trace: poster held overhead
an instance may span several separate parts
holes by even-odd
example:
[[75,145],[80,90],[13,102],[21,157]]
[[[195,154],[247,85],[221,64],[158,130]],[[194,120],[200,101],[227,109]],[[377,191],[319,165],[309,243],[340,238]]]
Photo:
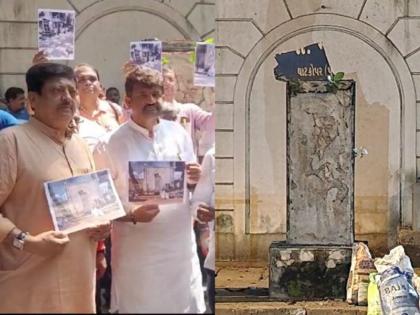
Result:
[[213,87],[215,86],[215,45],[207,43],[197,43],[196,48],[195,68],[194,73],[194,85],[198,86]]
[[75,11],[69,10],[64,10],[38,9],[38,51],[44,51],[49,60],[74,60],[75,51],[74,47],[75,33]]
[[130,42],[130,59],[136,63],[136,64],[151,68],[161,72],[162,68],[162,41],[138,41],[136,42]]

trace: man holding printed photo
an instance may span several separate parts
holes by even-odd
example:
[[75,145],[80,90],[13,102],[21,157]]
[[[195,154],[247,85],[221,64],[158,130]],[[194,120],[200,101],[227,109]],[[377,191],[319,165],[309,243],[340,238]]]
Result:
[[166,205],[150,204],[146,206],[129,202],[129,161],[172,161],[181,160],[186,162],[186,176],[188,184],[194,184],[198,181],[201,171],[194,154],[191,140],[186,131],[178,123],[158,119],[161,109],[160,100],[163,93],[163,76],[155,70],[129,64],[126,68],[126,103],[131,109],[132,113],[129,121],[113,132],[107,142],[97,147],[94,154],[98,167],[110,168],[119,195],[127,213],[126,217],[114,221],[112,233],[112,249],[111,262],[113,275],[111,293],[111,312],[132,313],[204,313],[205,307],[200,267],[197,255],[192,222],[193,217],[189,208],[187,192],[182,203]]
[[73,120],[76,109],[76,96],[75,75],[71,68],[60,64],[50,63],[42,63],[31,67],[26,74],[29,101],[34,113],[28,123],[5,129],[0,132],[0,295],[0,313],[94,313],[95,273],[96,244],[98,240],[106,237],[109,233],[109,224],[69,234],[55,231],[43,185],[47,181],[63,179],[94,171],[94,164],[86,144],[76,135]]

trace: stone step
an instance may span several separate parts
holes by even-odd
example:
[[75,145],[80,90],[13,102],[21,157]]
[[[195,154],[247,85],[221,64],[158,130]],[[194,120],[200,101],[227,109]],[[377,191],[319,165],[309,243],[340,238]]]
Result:
[[216,293],[216,314],[229,315],[246,315],[250,314],[267,315],[277,314],[282,315],[331,315],[335,314],[342,315],[366,315],[367,311],[366,307],[350,305],[342,300],[333,300],[290,302],[279,302],[269,296],[268,287],[268,279],[269,275],[267,263],[263,262],[217,262]]
[[367,307],[357,306],[350,305],[343,301],[322,301],[320,302],[297,302],[292,304],[284,302],[252,302],[230,303],[216,303],[216,314],[221,315],[247,315],[251,314],[266,315],[347,315],[367,315]]

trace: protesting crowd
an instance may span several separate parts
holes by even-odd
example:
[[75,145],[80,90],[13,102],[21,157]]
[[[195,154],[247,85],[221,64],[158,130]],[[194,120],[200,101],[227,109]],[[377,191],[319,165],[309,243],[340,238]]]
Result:
[[[176,102],[177,73],[170,66],[164,65],[161,72],[129,61],[121,66],[125,79],[123,96],[116,87],[105,88],[100,82],[100,73],[94,66],[84,63],[78,64],[73,68],[52,61],[41,51],[33,57],[33,64],[26,72],[26,94],[22,87],[12,87],[6,90],[0,112],[0,302],[0,312],[39,313],[193,313],[214,312],[214,125],[214,116],[197,105]],[[101,170],[108,170],[125,215],[70,233],[57,230],[44,188],[44,183],[72,178]],[[129,166],[134,161],[181,161],[185,163],[185,189],[180,203],[132,202],[129,192],[133,174]],[[196,244],[203,235],[208,236],[208,250]]]

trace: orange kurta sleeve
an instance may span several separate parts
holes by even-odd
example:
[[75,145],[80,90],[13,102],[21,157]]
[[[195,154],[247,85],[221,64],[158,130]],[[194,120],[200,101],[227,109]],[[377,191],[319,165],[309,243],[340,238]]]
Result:
[[4,131],[0,133],[0,242],[2,242],[8,234],[15,226],[8,218],[4,217],[3,213],[3,205],[13,189],[16,181],[17,173],[17,156],[15,140],[13,134]]

